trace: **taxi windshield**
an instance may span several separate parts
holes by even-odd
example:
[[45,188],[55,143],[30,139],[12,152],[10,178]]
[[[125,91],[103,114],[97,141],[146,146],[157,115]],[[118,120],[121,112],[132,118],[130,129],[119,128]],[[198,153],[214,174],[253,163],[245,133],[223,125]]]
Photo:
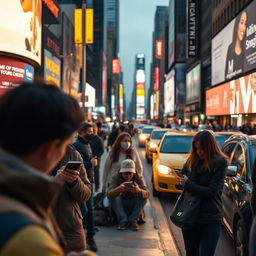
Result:
[[152,134],[152,139],[159,140],[162,138],[166,131],[153,131]]
[[142,133],[146,134],[150,134],[154,128],[143,128]]
[[183,153],[189,153],[193,137],[194,136],[166,136],[161,146],[160,153],[176,153],[174,154]]

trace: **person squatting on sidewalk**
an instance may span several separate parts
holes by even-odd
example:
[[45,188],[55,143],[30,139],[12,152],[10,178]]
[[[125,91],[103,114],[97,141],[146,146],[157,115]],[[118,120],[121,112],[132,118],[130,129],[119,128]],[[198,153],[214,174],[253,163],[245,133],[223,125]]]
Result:
[[83,159],[83,163],[89,180],[91,183],[91,195],[89,199],[86,203],[86,210],[84,203],[80,203],[80,207],[82,212],[83,218],[83,223],[86,228],[86,240],[88,248],[96,253],[98,249],[96,243],[94,239],[95,231],[94,220],[93,201],[94,195],[93,191],[94,177],[94,167],[98,166],[98,161],[94,156],[93,158],[91,147],[89,143],[94,136],[93,131],[92,125],[88,123],[83,123],[79,130],[79,134],[76,140],[73,145],[80,154]]
[[[85,169],[83,165],[83,161],[80,155],[72,145],[68,145],[67,149],[65,154],[57,166],[51,174],[55,176],[59,179],[65,182],[63,191],[61,193],[56,203],[54,204],[53,211],[55,218],[65,238],[67,244],[64,251],[68,252],[72,251],[79,252],[86,250],[86,245],[85,232],[83,227],[82,216],[78,203],[79,202],[84,202],[88,200],[91,194],[91,185],[87,177]],[[70,161],[78,161],[78,165],[71,169],[72,165],[69,169],[67,163]]]
[[67,146],[71,144],[73,139],[72,135],[80,126],[83,121],[83,114],[76,100],[70,96],[60,91],[56,86],[42,83],[23,84],[1,96],[0,103],[0,199],[0,256],[20,255],[39,256],[39,255],[56,256],[63,256],[63,237],[54,220],[51,209],[63,186],[63,183],[55,178],[47,175],[57,164],[66,152]]
[[139,216],[146,203],[146,201],[149,196],[149,192],[142,177],[136,173],[135,164],[133,160],[129,159],[122,160],[120,172],[114,176],[110,185],[109,190],[107,195],[110,200],[111,207],[112,207],[116,215],[118,220],[118,224],[117,229],[121,231],[125,229],[129,224],[132,230],[136,231],[139,230],[138,222]]

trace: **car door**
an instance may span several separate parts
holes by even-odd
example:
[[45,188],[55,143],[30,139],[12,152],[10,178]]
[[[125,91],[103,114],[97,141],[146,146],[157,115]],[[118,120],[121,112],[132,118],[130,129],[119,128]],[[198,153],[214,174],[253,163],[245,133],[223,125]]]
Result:
[[[231,209],[233,204],[231,198],[231,190],[232,192],[231,184],[232,184],[231,180],[229,176],[226,176],[224,183],[222,196],[223,208],[224,216],[224,220],[226,225],[230,230],[231,232],[232,228],[232,219],[230,215],[230,209]],[[222,149],[223,153],[229,158],[230,164],[234,153],[234,151],[237,145],[236,142],[231,142],[229,143],[224,145]]]

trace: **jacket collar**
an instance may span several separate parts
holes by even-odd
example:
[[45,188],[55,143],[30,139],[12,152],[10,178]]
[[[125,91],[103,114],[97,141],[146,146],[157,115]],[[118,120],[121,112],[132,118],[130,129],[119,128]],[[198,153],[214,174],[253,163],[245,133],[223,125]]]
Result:
[[40,172],[32,168],[15,156],[7,152],[0,149],[0,193],[7,195],[21,201],[42,216],[45,217],[47,216],[51,207],[55,201],[62,189],[63,183],[55,178],[48,175]]

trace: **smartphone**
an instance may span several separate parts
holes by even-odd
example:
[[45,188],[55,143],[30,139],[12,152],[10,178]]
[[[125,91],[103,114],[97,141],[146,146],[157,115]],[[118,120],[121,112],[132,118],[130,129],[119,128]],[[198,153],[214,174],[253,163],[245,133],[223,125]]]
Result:
[[65,169],[68,168],[66,169],[79,170],[82,163],[81,161],[68,161],[67,165],[66,165]]
[[175,170],[175,172],[179,177],[183,177],[183,173],[182,175],[181,171],[177,170]]
[[133,183],[133,181],[127,181],[123,183],[126,185],[132,185]]

